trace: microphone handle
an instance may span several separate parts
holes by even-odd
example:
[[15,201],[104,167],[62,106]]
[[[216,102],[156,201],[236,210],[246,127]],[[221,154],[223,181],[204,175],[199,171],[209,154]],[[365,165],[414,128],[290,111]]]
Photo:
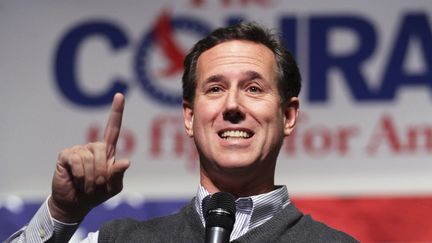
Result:
[[224,228],[214,226],[216,227],[211,227],[206,229],[206,233],[205,242],[208,243],[225,243],[229,242],[231,232],[228,230]]

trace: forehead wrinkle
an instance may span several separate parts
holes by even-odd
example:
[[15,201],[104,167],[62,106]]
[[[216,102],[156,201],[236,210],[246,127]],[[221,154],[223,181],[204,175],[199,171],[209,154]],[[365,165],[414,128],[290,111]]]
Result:
[[[243,69],[242,65],[245,65],[245,71],[250,70],[254,70],[260,74],[262,79],[267,76],[267,70],[270,66],[271,71],[268,78],[271,80],[276,76],[277,67],[275,57],[273,52],[265,46],[247,41],[239,41],[230,41],[222,43],[205,51],[198,57],[197,70],[197,79],[205,81],[210,79],[202,75],[218,75],[221,70],[228,68],[234,71],[240,71]],[[258,67],[258,69],[252,68],[252,66]],[[206,73],[202,72],[206,69]],[[248,64],[250,68],[247,68]]]
[[[243,79],[249,79],[249,80],[258,78],[263,79],[263,72],[265,72],[265,69],[268,64],[264,61],[258,58],[252,58],[248,56],[244,56],[240,61],[238,57],[227,58],[225,55],[220,57],[216,57],[209,61],[205,64],[201,62],[202,68],[208,65],[216,67],[218,69],[222,68],[224,69],[227,67],[235,71],[240,71],[240,75],[247,76]],[[212,75],[205,79],[207,81],[222,81],[225,76],[222,74],[214,73],[216,74]],[[258,67],[253,69],[252,66]],[[243,66],[246,64],[251,66]],[[241,70],[244,68],[246,70]]]
[[[258,60],[258,62],[241,60],[239,61],[237,58],[232,60],[233,61],[225,62],[223,60],[227,61],[226,60],[226,58],[222,57],[218,59],[223,59],[219,64],[218,62],[216,66],[220,67],[223,66],[228,66],[239,65],[250,64],[256,66],[258,66],[260,71],[256,71],[252,70],[245,70],[240,72],[240,75],[245,76],[247,77],[241,79],[245,79],[250,80],[259,78],[260,79],[264,79],[261,73],[259,72],[263,71],[264,67],[257,62],[264,64],[264,62],[258,59],[253,58],[249,58],[253,60]],[[213,82],[217,82],[226,81],[227,79],[225,75],[216,73],[207,77],[201,77],[206,79],[203,81],[206,83]],[[203,63],[202,62],[199,66],[198,71],[200,77],[202,75],[201,70],[203,67],[202,65],[207,65]],[[212,60],[215,60],[219,58],[216,58]],[[213,61],[209,61],[210,64]],[[234,70],[236,69],[235,67]]]
[[251,64],[259,66],[264,65],[266,63],[262,60],[265,58],[258,58],[263,56],[260,55],[259,57],[247,55],[239,55],[235,53],[232,53],[232,55],[220,55],[216,56],[208,61],[217,65],[222,65],[243,64]]

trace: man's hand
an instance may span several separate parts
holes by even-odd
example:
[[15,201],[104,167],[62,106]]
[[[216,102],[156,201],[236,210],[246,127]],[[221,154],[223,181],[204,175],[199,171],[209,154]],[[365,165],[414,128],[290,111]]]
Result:
[[69,223],[81,221],[91,209],[117,194],[122,190],[124,173],[130,164],[129,160],[116,160],[115,156],[116,146],[120,131],[125,102],[123,94],[117,93],[114,97],[111,111],[104,134],[104,142],[99,142],[91,143],[81,146],[76,146],[65,149],[59,153],[57,164],[52,183],[52,195],[48,202],[50,212],[52,217],[62,222]]

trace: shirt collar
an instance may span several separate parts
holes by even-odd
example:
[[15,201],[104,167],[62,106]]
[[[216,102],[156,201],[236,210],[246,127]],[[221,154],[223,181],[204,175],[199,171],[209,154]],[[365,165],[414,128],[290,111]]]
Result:
[[[262,224],[272,217],[278,212],[287,206],[290,202],[286,186],[276,186],[276,188],[269,192],[261,194],[248,197],[241,197],[236,200],[236,210],[243,213],[248,214],[252,214],[251,219],[249,225],[249,229],[251,229]],[[195,208],[200,217],[203,224],[205,227],[205,222],[203,206],[203,200],[208,202],[210,194],[203,186],[199,185],[196,196],[195,201]]]

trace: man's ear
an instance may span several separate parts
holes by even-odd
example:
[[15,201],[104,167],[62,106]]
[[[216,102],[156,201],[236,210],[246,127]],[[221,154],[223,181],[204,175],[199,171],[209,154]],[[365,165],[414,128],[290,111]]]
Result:
[[183,108],[183,113],[184,123],[187,135],[190,137],[193,137],[193,114],[193,105],[189,102],[185,100],[184,99],[182,104]]
[[293,97],[289,99],[291,100],[286,101],[284,105],[284,134],[285,136],[289,136],[293,131],[298,117],[299,111],[299,101],[298,97]]

